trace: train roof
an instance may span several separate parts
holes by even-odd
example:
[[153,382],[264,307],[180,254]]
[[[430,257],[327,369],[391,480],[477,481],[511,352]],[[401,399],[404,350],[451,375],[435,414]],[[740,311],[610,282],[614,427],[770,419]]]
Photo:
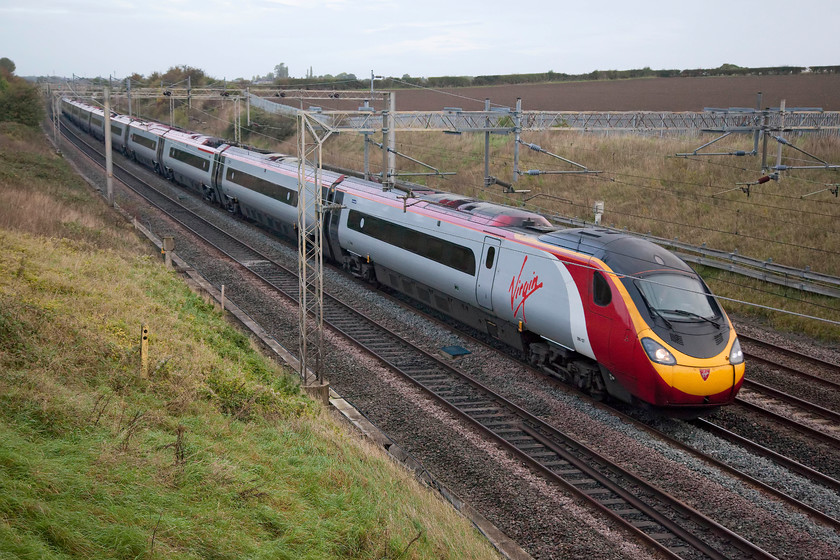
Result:
[[160,135],[166,138],[173,139],[187,145],[198,146],[213,145],[213,142],[218,140],[212,137],[196,133],[193,133],[170,127]]
[[539,236],[540,241],[559,247],[592,256],[607,264],[616,273],[634,276],[657,271],[675,271],[683,273],[694,274],[693,270],[681,259],[668,250],[645,239],[602,228],[572,228],[549,233]]
[[557,229],[545,217],[537,213],[498,204],[482,201],[472,198],[451,193],[430,191],[425,193],[420,193],[419,199],[423,200],[440,209],[448,209],[454,211],[462,218],[477,225],[499,227],[524,228],[541,232],[548,232]]
[[288,167],[279,166],[282,163],[297,166],[298,162],[298,158],[290,155],[278,153],[266,153],[256,150],[232,145],[224,150],[224,155],[247,161],[250,163],[266,167],[276,167],[288,171]]

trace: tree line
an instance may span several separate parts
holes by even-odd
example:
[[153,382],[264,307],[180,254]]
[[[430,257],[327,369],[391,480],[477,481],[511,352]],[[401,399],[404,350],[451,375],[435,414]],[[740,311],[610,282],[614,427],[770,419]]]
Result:
[[[714,76],[759,75],[783,75],[808,73],[823,74],[840,73],[840,66],[812,66],[742,67],[732,64],[724,64],[717,68],[677,69],[652,69],[648,67],[626,70],[596,70],[581,74],[569,74],[550,70],[546,72],[497,75],[420,77],[405,74],[401,78],[387,77],[376,81],[377,89],[396,89],[404,87],[419,86],[435,88],[506,85],[578,81],[612,80],[646,78],[668,78]],[[288,68],[285,63],[279,63],[273,70],[262,76],[253,76],[251,80],[241,78],[223,80],[207,76],[203,70],[186,65],[172,66],[165,72],[154,72],[147,77],[136,73],[130,76],[132,87],[186,87],[189,82],[192,88],[227,85],[240,88],[256,85],[267,85],[282,88],[304,88],[346,90],[364,90],[370,87],[370,80],[366,78],[361,79],[350,73],[316,75],[311,67],[307,69],[305,78],[290,77]],[[109,79],[95,78],[92,83],[103,85],[108,83]],[[123,88],[125,84],[121,83],[115,87]]]
[[37,127],[43,118],[45,110],[38,87],[15,75],[16,65],[8,57],[2,57],[0,61],[0,122],[17,122],[29,126]]

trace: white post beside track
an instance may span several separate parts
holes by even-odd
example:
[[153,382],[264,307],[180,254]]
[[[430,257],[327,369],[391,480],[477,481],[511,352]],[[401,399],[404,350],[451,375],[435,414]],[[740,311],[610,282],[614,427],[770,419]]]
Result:
[[110,102],[110,92],[109,88],[104,88],[104,135],[106,163],[106,194],[109,207],[114,207],[113,178],[113,163],[112,152]]

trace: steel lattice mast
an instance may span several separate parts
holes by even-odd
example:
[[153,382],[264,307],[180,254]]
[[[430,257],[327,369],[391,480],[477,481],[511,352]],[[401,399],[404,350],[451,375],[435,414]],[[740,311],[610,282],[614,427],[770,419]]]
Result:
[[322,368],[323,360],[323,225],[325,207],[323,193],[322,144],[332,134],[333,130],[325,128],[308,113],[301,111],[298,116],[298,223],[299,329],[299,373],[304,385],[322,385],[324,381]]

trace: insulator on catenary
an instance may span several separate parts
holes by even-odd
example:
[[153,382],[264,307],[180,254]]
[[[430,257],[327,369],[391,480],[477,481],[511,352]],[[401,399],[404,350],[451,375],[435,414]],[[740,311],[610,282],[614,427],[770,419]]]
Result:
[[764,176],[757,180],[756,184],[762,184],[770,181],[772,177],[768,176]]

